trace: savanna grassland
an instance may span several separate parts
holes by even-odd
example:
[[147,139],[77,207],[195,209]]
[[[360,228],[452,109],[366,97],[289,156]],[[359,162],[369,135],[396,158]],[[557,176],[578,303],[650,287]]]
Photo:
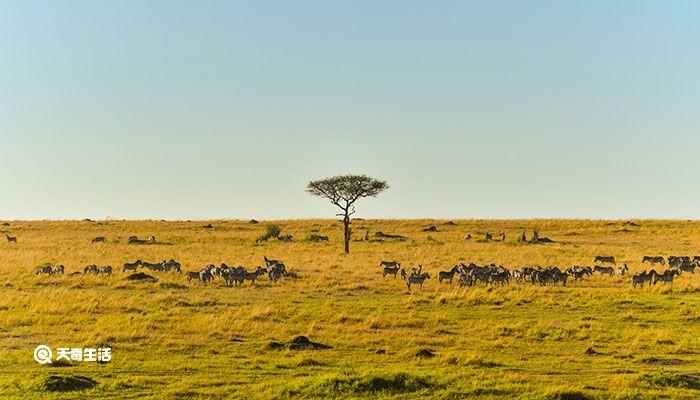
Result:
[[[595,255],[613,255],[635,273],[650,267],[641,265],[642,255],[700,255],[700,221],[595,221],[573,220],[501,221],[430,221],[354,220],[354,240],[379,231],[406,236],[407,241],[352,241],[350,255],[343,255],[341,222],[326,220],[275,221],[295,242],[254,243],[270,222],[226,221],[171,222],[155,221],[11,221],[0,229],[18,238],[18,243],[0,242],[0,398],[83,398],[88,396],[122,398],[423,398],[628,399],[700,397],[700,275],[683,274],[671,286],[633,289],[628,278],[594,276],[567,287],[516,285],[462,288],[438,283],[437,272],[460,262],[494,263],[517,269],[526,265],[592,266]],[[153,272],[158,281],[127,281],[120,265],[139,259],[152,262],[173,258],[182,263],[184,271],[198,270],[208,263],[246,266],[249,270],[263,263],[263,255],[284,261],[291,275],[274,284],[263,277],[257,284],[226,288],[220,278],[206,287],[186,283],[185,274]],[[103,364],[86,362],[63,366],[36,364],[31,353],[39,343],[55,347],[112,347],[113,361]],[[401,278],[382,278],[379,261],[396,259],[406,268],[421,264],[434,278],[409,292]],[[82,376],[99,383],[85,391],[50,391],[50,377]],[[332,348],[321,350],[294,350],[281,346],[300,334]],[[117,272],[109,276],[67,276],[89,264],[112,265]],[[523,228],[535,229],[556,243],[531,244],[518,241]],[[65,276],[35,276],[34,268],[45,263],[66,265]],[[159,244],[137,245],[126,243],[129,235],[156,236]],[[481,242],[478,232],[506,233],[506,241]],[[330,236],[330,243],[307,242],[303,239],[313,233]],[[95,236],[107,236],[108,243],[90,243]],[[421,231],[434,224],[439,232]],[[467,232],[475,239],[464,241]]]

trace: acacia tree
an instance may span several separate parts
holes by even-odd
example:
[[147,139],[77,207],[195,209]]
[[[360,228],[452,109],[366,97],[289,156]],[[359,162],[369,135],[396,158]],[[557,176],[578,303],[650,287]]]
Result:
[[349,253],[349,246],[351,233],[350,228],[350,216],[355,213],[354,204],[358,199],[366,197],[375,197],[382,192],[389,188],[388,182],[379,180],[363,175],[341,175],[309,182],[306,191],[312,195],[328,199],[333,204],[340,208],[342,212],[336,215],[343,217],[344,231],[344,243],[345,253]]

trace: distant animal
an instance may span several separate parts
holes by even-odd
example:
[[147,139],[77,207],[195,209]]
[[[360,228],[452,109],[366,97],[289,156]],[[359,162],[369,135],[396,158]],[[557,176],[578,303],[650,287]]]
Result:
[[614,275],[614,268],[612,267],[603,267],[596,265],[593,270],[594,272],[598,272],[602,275],[607,275],[611,276]]
[[194,280],[198,282],[200,281],[200,274],[199,272],[189,271],[187,272],[186,273],[186,277],[188,281],[188,283],[191,283],[192,280]]
[[164,267],[162,263],[155,263],[155,264],[147,262],[141,262],[141,267],[149,269],[151,271],[163,271]]
[[422,286],[426,279],[430,279],[430,274],[429,276],[428,272],[424,272],[419,275],[413,276],[415,275],[408,276],[406,280],[407,286],[410,291],[410,289],[412,284],[418,284],[422,290]]
[[493,235],[490,233],[486,233],[485,235],[485,239],[486,241],[490,241],[493,240]]
[[53,270],[54,274],[58,274],[59,272],[62,276],[64,273],[65,267],[62,265],[56,265]]
[[645,275],[642,274],[632,275],[632,280],[633,288],[636,288],[637,284],[638,285],[643,288],[644,286],[645,279]]
[[680,275],[680,271],[678,270],[667,270],[662,274],[656,274],[653,278],[653,283],[654,285],[659,281],[663,282],[663,284],[672,284],[675,276]]
[[92,239],[92,243],[105,243],[107,242],[107,238],[102,236],[100,236]]
[[267,273],[267,270],[259,266],[252,272],[245,271],[243,275],[244,280],[248,280],[252,283],[254,283],[256,278]]
[[643,263],[647,262],[651,264],[652,265],[658,264],[665,265],[665,260],[663,256],[644,256],[642,262]]
[[167,261],[164,261],[161,263],[164,267],[165,272],[166,271],[177,271],[178,273],[182,273],[181,268],[181,264],[173,259],[171,259]]
[[471,234],[466,234],[464,238],[465,241],[470,241],[472,238]]
[[156,242],[156,240],[155,236],[150,236],[148,240],[148,241],[154,243],[152,242]]
[[112,267],[110,266],[106,266],[102,267],[99,267],[96,273],[99,275],[100,274],[106,274],[110,276],[112,275]]
[[270,267],[280,263],[278,260],[270,259],[268,259],[265,255],[264,257],[264,261],[266,265],[266,267]]
[[629,269],[627,266],[627,264],[624,264],[623,267],[618,268],[617,272],[620,277],[623,277],[628,273]]
[[96,265],[89,265],[84,268],[84,272],[86,275],[89,271],[90,272],[97,274],[98,273],[98,269]]
[[688,264],[692,261],[691,260],[689,256],[669,256],[668,259],[668,263],[669,267],[678,267],[683,264]]
[[50,276],[54,274],[54,271],[53,271],[51,266],[40,266],[42,267],[37,267],[35,271],[35,275],[46,274]]
[[7,233],[6,236],[8,243],[17,243],[17,237],[9,236]]
[[388,275],[392,275],[395,279],[396,277],[398,272],[401,268],[397,265],[398,266],[385,266],[383,269],[383,278],[384,278]]
[[394,261],[381,261],[380,263],[380,267],[400,267],[400,262]]
[[457,273],[460,268],[459,266],[455,266],[449,271],[440,271],[438,275],[439,281],[441,284],[443,280],[447,280],[451,285],[455,274],[456,273]]
[[131,271],[136,271],[138,267],[142,264],[142,262],[139,258],[139,260],[137,260],[133,263],[124,263],[122,267],[122,272]]
[[594,262],[608,263],[615,264],[615,258],[612,256],[596,256]]
[[680,272],[690,272],[691,274],[695,274],[695,268],[699,266],[700,265],[700,261],[693,261],[692,263],[684,264],[683,264],[679,266]]

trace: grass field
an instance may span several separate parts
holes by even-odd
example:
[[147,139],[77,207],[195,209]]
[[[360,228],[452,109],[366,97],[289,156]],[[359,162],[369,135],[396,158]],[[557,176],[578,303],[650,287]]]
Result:
[[[595,255],[613,255],[636,273],[647,267],[641,265],[642,255],[700,255],[700,222],[680,221],[611,221],[559,220],[513,221],[454,221],[456,225],[430,220],[356,220],[353,224],[355,240],[377,231],[408,236],[408,241],[354,241],[349,255],[343,255],[341,222],[325,220],[250,222],[246,221],[165,222],[155,221],[97,221],[34,222],[12,221],[1,229],[18,238],[18,243],[0,242],[0,398],[83,398],[87,396],[123,398],[441,398],[612,399],[700,398],[700,274],[680,276],[673,285],[633,290],[628,278],[594,276],[569,287],[536,287],[529,284],[462,289],[437,282],[437,272],[460,262],[497,263],[513,269],[532,264],[547,266],[593,265]],[[120,264],[138,259],[153,262],[173,258],[183,263],[183,271],[198,270],[206,264],[263,265],[263,255],[284,261],[293,276],[272,284],[265,278],[255,285],[225,287],[220,279],[207,287],[188,285],[183,273],[154,273],[158,282],[128,282]],[[31,354],[39,343],[55,347],[112,347],[113,361],[103,364],[82,362],[67,366],[37,365]],[[408,291],[401,278],[383,280],[378,263],[382,260],[399,260],[405,268],[422,264],[433,276],[421,290]],[[62,392],[49,390],[52,377],[82,376],[98,382],[91,390]],[[269,222],[277,224],[296,241],[255,243]],[[332,347],[324,350],[293,350],[277,347],[300,335]],[[112,265],[117,270],[113,276],[67,276],[89,264]],[[34,276],[34,268],[45,263],[66,265],[66,276]],[[517,241],[524,228],[557,241],[549,244],[530,244]],[[126,244],[129,235],[156,236],[160,245]],[[479,232],[506,233],[506,241],[481,242]],[[302,240],[311,233],[330,236],[330,243],[313,243]],[[91,244],[94,236],[107,236],[109,243]],[[434,224],[439,232],[421,231]],[[472,233],[473,241],[463,241],[465,233]]]

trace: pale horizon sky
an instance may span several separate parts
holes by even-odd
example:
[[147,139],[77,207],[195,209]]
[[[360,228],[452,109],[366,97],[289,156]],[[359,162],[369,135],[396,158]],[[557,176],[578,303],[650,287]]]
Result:
[[307,181],[343,173],[360,173],[387,180],[392,188],[375,199],[359,200],[357,218],[479,218],[700,219],[700,166],[700,3],[691,1],[361,1],[357,2],[171,1],[0,1],[0,219],[249,219],[332,218],[337,211],[326,201],[304,193]]

